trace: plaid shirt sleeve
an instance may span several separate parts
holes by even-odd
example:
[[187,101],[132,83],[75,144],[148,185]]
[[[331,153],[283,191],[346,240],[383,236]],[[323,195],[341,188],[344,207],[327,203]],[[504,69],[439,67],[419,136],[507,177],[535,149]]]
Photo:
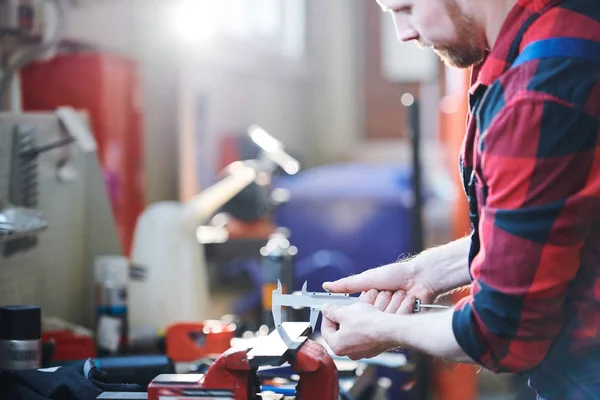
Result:
[[580,251],[591,228],[591,214],[600,192],[600,155],[597,142],[600,131],[598,121],[585,111],[585,105],[572,105],[542,92],[529,92],[505,105],[502,95],[482,118],[478,161],[475,167],[480,184],[478,190],[480,200],[479,225],[480,250],[469,267],[473,280],[470,295],[457,304],[453,317],[453,330],[458,343],[473,360],[492,371],[501,372],[522,372],[532,369],[542,361],[562,326],[564,313],[563,307],[569,282],[576,276],[581,262]]

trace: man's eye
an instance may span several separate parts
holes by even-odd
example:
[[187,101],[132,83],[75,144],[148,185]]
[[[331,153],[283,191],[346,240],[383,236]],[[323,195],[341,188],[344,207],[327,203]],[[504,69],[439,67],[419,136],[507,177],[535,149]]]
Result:
[[385,11],[395,14],[410,14],[412,11],[412,7],[410,6],[401,6],[403,7],[389,8]]

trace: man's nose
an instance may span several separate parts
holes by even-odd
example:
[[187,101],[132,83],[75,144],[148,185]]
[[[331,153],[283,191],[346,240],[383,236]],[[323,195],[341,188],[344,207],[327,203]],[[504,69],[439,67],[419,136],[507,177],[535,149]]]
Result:
[[413,26],[411,25],[409,16],[401,13],[394,13],[393,16],[394,23],[398,41],[405,42],[418,39],[419,38],[419,34]]

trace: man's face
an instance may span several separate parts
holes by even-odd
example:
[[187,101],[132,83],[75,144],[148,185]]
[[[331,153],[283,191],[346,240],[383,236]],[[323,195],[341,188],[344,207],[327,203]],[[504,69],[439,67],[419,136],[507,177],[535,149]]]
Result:
[[483,60],[485,53],[485,37],[483,33],[478,27],[474,19],[461,10],[456,0],[377,0],[382,9],[390,13],[393,17],[398,39],[402,41],[414,40],[423,47],[430,47],[449,65],[460,68],[466,68]]

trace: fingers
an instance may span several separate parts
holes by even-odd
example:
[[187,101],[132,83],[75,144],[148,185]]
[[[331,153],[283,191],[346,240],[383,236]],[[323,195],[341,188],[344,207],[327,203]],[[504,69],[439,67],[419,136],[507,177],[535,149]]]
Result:
[[374,303],[372,304],[380,311],[384,311],[389,304],[392,298],[392,293],[388,291],[383,291],[378,294],[376,299]]
[[395,290],[397,285],[393,278],[395,275],[391,265],[384,266],[369,270],[357,275],[351,276],[332,282],[327,282],[323,284],[323,289],[333,293],[357,293],[363,291],[367,291],[372,288],[375,288],[379,290]]
[[406,292],[402,290],[395,292],[392,296],[390,301],[386,308],[385,307],[384,312],[389,313],[395,314],[397,312],[406,296]]
[[363,292],[359,298],[360,301],[373,305],[378,309],[387,313],[391,313],[393,314],[397,312],[406,296],[406,291],[401,290],[394,293],[387,291],[380,292],[374,289],[372,289],[366,292]]
[[339,324],[339,318],[337,314],[337,312],[340,307],[340,306],[329,304],[325,304],[321,310],[321,312],[325,318],[329,320],[333,323],[335,324]]
[[329,292],[336,293],[355,293],[368,290],[373,287],[370,283],[371,281],[370,275],[371,271],[367,271],[357,275],[351,276],[332,282],[325,282],[323,285],[323,289]]
[[338,324],[327,318],[324,314],[321,320],[321,333],[326,341],[329,342],[334,336],[337,332],[338,328]]
[[406,314],[412,314],[416,299],[414,294],[407,293],[404,298],[401,304],[396,313],[397,314],[405,315]]
[[360,301],[373,305],[375,302],[378,296],[379,292],[375,289],[371,289],[366,292],[363,292],[359,297],[359,301]]

